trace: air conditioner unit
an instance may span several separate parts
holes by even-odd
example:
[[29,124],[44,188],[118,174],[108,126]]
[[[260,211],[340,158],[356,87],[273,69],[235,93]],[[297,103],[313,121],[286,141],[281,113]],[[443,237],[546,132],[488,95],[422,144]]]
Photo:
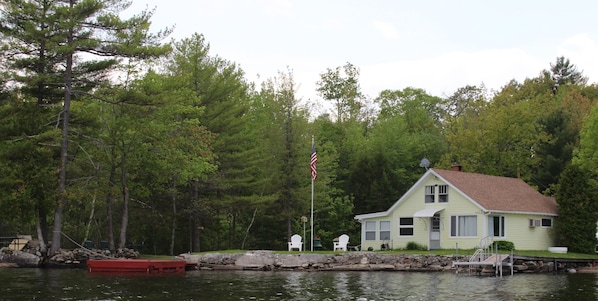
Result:
[[530,219],[529,222],[529,227],[540,227],[541,225],[541,220],[537,219]]

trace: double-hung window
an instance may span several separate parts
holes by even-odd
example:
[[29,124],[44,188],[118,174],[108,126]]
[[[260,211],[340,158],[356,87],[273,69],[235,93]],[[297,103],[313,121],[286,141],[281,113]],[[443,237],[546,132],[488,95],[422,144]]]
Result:
[[448,202],[449,198],[448,197],[448,185],[439,185],[438,188],[439,188],[438,195],[438,202],[440,203],[444,203]]
[[376,240],[376,221],[366,221],[365,224],[365,239],[368,240]]
[[451,237],[473,237],[477,236],[477,215],[465,215],[463,216],[451,216]]
[[501,238],[505,237],[505,216],[490,215],[488,218],[488,233],[494,237]]
[[430,186],[425,186],[425,203],[434,203],[435,199],[435,186],[428,185]]
[[400,218],[399,219],[399,236],[413,236],[414,232],[414,218],[412,217],[402,217]]
[[390,236],[391,236],[390,232],[391,228],[391,224],[390,221],[380,221],[380,240],[390,240]]

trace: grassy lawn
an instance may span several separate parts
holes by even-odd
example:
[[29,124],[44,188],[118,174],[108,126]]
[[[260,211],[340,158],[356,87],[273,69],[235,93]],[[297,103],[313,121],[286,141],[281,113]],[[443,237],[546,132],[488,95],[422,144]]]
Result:
[[583,259],[598,259],[598,255],[596,254],[568,253],[563,254],[557,253],[553,253],[546,251],[541,250],[539,251],[530,250],[530,251],[517,250],[513,253],[516,255],[525,256],[547,257],[560,258]]
[[[588,259],[598,259],[598,254],[567,253],[563,254],[559,253],[553,253],[541,250],[516,250],[512,253],[521,256],[553,258]],[[412,250],[394,249],[396,250],[378,251],[372,251],[379,254],[402,254],[425,255],[443,255],[445,256],[457,254],[456,249],[446,249],[425,251],[417,250]],[[272,251],[277,254],[322,254],[326,255],[343,254],[344,252],[325,250],[319,250],[311,252],[309,250],[304,252],[294,251]],[[199,255],[209,253],[217,253],[230,254],[247,252],[249,250],[220,250],[216,251],[194,253],[192,254]],[[174,256],[158,255],[141,255],[141,258],[146,259],[172,259]],[[476,251],[473,249],[459,249],[458,252],[459,255],[471,255]],[[498,251],[504,254],[510,252],[504,251]]]
[[154,255],[144,254],[140,254],[139,259],[150,260],[171,260],[175,258],[175,256],[163,255]]

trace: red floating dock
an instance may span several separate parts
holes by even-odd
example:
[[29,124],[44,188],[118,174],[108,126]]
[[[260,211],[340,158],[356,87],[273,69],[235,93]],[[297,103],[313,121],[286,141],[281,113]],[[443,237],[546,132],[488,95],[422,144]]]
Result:
[[129,259],[106,259],[104,260],[87,260],[87,266],[89,272],[129,273],[184,273],[187,263],[183,260],[151,260]]

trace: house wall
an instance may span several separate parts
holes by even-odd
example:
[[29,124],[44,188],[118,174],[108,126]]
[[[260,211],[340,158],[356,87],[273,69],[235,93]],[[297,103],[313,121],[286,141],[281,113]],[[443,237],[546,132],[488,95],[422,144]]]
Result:
[[514,242],[516,250],[546,250],[550,247],[554,246],[553,227],[529,227],[529,219],[541,219],[543,218],[552,219],[552,225],[554,225],[554,217],[550,216],[544,216],[524,214],[512,214],[507,217],[508,219],[506,223],[506,237],[499,239]]
[[[425,185],[445,185],[442,181],[432,176],[420,183],[417,187],[413,187],[410,192],[401,199],[401,203],[391,212],[386,216],[367,219],[369,221],[376,221],[376,240],[365,240],[365,219],[362,224],[361,250],[375,249],[380,251],[382,244],[388,243],[391,249],[404,249],[410,241],[429,248],[430,238],[430,218],[413,218],[413,236],[399,236],[399,217],[412,217],[417,211],[428,208],[443,209],[439,211],[440,221],[440,249],[473,249],[481,246],[488,239],[488,213],[484,213],[481,208],[455,190],[449,184],[449,203],[438,203],[438,196],[434,203],[425,203]],[[518,250],[545,250],[553,244],[550,234],[552,228],[536,227],[529,227],[529,219],[542,219],[537,215],[515,214],[506,214],[502,213],[505,217],[505,237],[494,239],[512,241]],[[451,237],[451,216],[464,216],[477,215],[477,237]],[[379,240],[380,221],[390,221],[391,229],[391,241]]]

